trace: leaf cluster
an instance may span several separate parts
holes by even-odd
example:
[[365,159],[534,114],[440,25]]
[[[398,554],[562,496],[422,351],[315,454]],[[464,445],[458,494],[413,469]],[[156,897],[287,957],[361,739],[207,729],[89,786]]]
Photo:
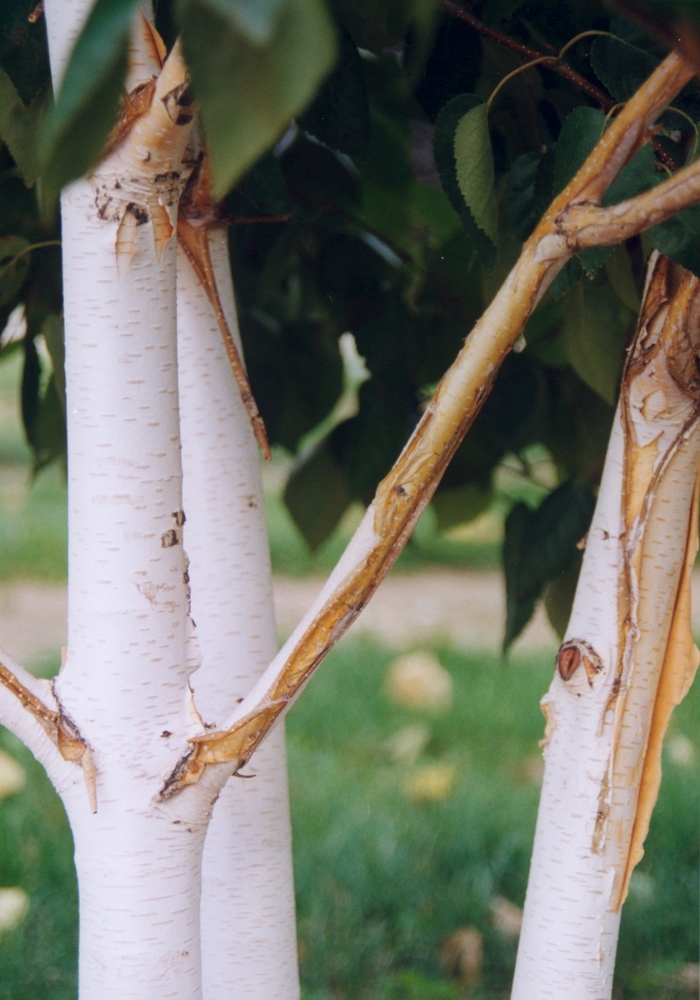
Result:
[[[157,0],[156,24],[170,46],[180,32],[220,195],[224,194],[241,325],[250,379],[271,440],[297,456],[285,499],[295,521],[312,547],[326,540],[351,501],[368,502],[416,424],[432,389],[496,291],[543,212],[590,152],[614,114],[665,54],[664,39],[655,26],[676,24],[687,4],[647,4],[642,23],[626,19],[598,2],[483,0],[468,7],[477,27],[429,0]],[[647,255],[653,246],[700,274],[700,208],[690,208],[650,232],[616,247],[586,250],[566,265],[539,306],[442,482],[434,501],[441,529],[474,518],[493,500],[498,469],[510,455],[523,462],[535,444],[551,455],[558,486],[536,511],[516,506],[507,521],[504,559],[508,592],[507,644],[519,633],[545,586],[549,592],[576,567],[576,542],[585,531],[604,456],[626,346],[633,330]],[[45,213],[61,186],[93,166],[115,121],[124,77],[129,29],[137,0],[97,0],[51,102],[44,19],[28,22],[32,2],[7,0],[0,18],[0,238],[38,243],[57,236]],[[63,438],[58,251],[47,247],[11,260],[19,244],[6,242],[0,277],[0,322],[21,302],[27,313],[22,413],[39,465],[60,453]],[[622,172],[605,197],[609,205],[650,188],[697,154],[700,90],[692,83],[660,121],[657,134]],[[355,380],[337,345],[349,330],[370,377]],[[37,338],[42,333],[53,358],[53,378],[42,377]],[[549,58],[527,68],[511,43]],[[553,56],[581,34],[559,64]]]

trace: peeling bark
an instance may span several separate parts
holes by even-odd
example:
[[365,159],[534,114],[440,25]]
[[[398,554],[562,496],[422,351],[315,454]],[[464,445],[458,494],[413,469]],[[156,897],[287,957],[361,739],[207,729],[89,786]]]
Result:
[[[548,286],[578,245],[563,221],[576,205],[597,205],[619,171],[648,139],[656,117],[693,75],[693,67],[675,52],[671,54],[620,112],[568,187],[556,198],[525,245],[520,258],[492,302],[467,339],[463,350],[441,381],[423,417],[389,475],[382,482],[357,532],[316,602],[261,679],[222,729],[192,737],[193,747],[179,761],[164,784],[162,794],[167,797],[198,781],[208,765],[231,761],[240,770],[293,701],[327,653],[357,617],[395,561],[436,488],[448,464],[487,397],[498,370]],[[651,224],[640,200],[636,233]],[[667,188],[669,201],[678,208],[678,187]],[[696,198],[694,185],[685,185],[686,205]],[[656,204],[665,205],[665,184],[656,189]]]
[[690,570],[697,550],[698,464],[700,457],[700,398],[696,358],[700,349],[700,280],[653,254],[639,324],[624,373],[620,400],[571,618],[549,692],[542,701],[547,719],[544,780],[512,1000],[573,997],[577,1000],[603,1000],[611,995],[620,910],[633,868],[643,855],[642,846],[658,791],[662,738],[673,708],[687,690],[699,662],[690,631]]

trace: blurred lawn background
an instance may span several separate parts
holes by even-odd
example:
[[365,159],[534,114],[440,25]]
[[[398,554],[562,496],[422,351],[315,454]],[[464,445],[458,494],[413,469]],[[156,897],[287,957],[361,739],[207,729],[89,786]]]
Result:
[[[451,705],[440,713],[402,708],[387,697],[384,680],[397,652],[360,637],[348,637],[331,654],[288,719],[288,730],[301,967],[305,1000],[483,1000],[507,997],[517,939],[499,924],[494,904],[504,900],[522,907],[539,791],[543,722],[538,703],[551,678],[551,657],[516,654],[505,665],[495,657],[440,647],[433,650],[454,682]],[[622,923],[616,990],[618,1000],[677,1000],[698,994],[689,975],[698,957],[698,882],[700,807],[697,770],[700,741],[700,692],[696,686],[674,717],[665,753],[664,781],[643,861],[633,879]],[[2,731],[0,744],[27,772],[25,787],[0,801],[0,887],[21,887],[30,897],[25,919],[0,935],[0,1000],[76,1000],[77,899],[70,835],[61,806],[38,765],[12,735]],[[60,469],[45,470],[29,491],[30,458],[17,417],[18,357],[0,366],[0,581],[65,579],[65,492]],[[422,522],[397,571],[427,570],[436,562],[490,570],[497,566],[503,511],[497,508],[471,529],[440,538],[429,517]],[[352,530],[358,511],[349,511],[338,531],[316,554],[310,555],[279,498],[289,463],[279,458],[266,473],[266,500],[275,572],[298,576],[331,568]],[[450,976],[444,960],[445,944],[466,928],[477,930],[483,943],[481,970],[472,983]],[[47,677],[59,667],[57,659],[28,665]]]

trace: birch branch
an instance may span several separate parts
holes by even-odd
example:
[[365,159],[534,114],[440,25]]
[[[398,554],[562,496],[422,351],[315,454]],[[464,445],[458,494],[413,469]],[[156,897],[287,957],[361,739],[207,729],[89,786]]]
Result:
[[92,810],[96,812],[95,779],[90,750],[86,742],[81,736],[74,722],[64,713],[51,684],[45,680],[37,679],[18,664],[4,651],[0,649],[0,722],[24,743],[50,774],[55,773],[60,757],[64,761],[75,763],[82,767]]
[[[167,796],[196,781],[209,764],[235,761],[237,771],[245,764],[276,720],[290,705],[329,650],[355,620],[397,558],[413,528],[431,498],[447,466],[486,399],[499,367],[550,283],[576,249],[575,238],[561,228],[567,212],[575,204],[599,205],[601,198],[622,167],[651,136],[651,129],[658,115],[693,75],[694,69],[679,53],[671,53],[614,120],[575,177],[554,201],[521,252],[521,256],[490,305],[472,331],[458,357],[442,379],[431,402],[391,472],[385,477],[352,540],[320,595],[282,650],[224,728],[192,738],[191,746],[166,781],[160,795]],[[678,209],[678,192],[675,185],[667,196]],[[639,212],[637,233],[647,226],[647,217]],[[685,193],[687,205],[696,198],[692,184]],[[656,199],[663,199],[662,186],[656,190]]]

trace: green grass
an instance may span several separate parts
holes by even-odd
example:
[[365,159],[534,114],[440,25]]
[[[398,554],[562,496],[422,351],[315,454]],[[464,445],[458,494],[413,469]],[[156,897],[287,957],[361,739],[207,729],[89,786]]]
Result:
[[[454,763],[456,776],[452,794],[442,802],[415,806],[402,790],[408,769],[392,763],[385,750],[387,736],[415,721],[416,715],[390,706],[381,689],[389,654],[375,647],[356,643],[341,647],[315,679],[289,719],[290,756],[302,977],[310,1000],[362,997],[368,1000],[436,998],[440,979],[439,942],[458,926],[475,925],[484,935],[486,960],[482,982],[474,997],[506,995],[512,972],[515,947],[502,940],[491,924],[488,900],[499,894],[522,906],[539,790],[532,776],[544,724],[537,704],[551,677],[551,663],[517,658],[505,669],[494,659],[442,651],[441,658],[455,680],[455,702],[448,715],[426,720],[432,734],[422,758]],[[663,787],[636,885],[624,910],[616,992],[629,999],[683,995],[662,989],[669,973],[685,962],[698,960],[698,838],[700,827],[698,785],[693,768],[666,761]],[[672,728],[700,746],[700,693],[696,687],[679,711]],[[408,988],[399,976],[406,968],[421,974],[423,984]]]
[[[456,928],[473,924],[484,935],[485,963],[481,980],[471,999],[506,997],[515,955],[514,944],[502,939],[492,925],[488,902],[499,894],[522,906],[539,789],[535,773],[543,722],[537,702],[550,681],[551,663],[518,657],[505,667],[494,658],[441,650],[439,656],[454,678],[455,694],[452,709],[438,717],[397,708],[385,696],[382,683],[392,654],[374,643],[347,640],[334,650],[288,718],[288,731],[301,969],[305,1000],[460,1000],[465,994],[446,978],[439,959],[440,942]],[[76,892],[71,859],[71,839],[60,804],[40,769],[15,739],[4,733],[1,743],[29,769],[29,785],[0,808],[0,884],[23,886],[31,896],[32,911],[21,927],[0,940],[0,1000],[75,1000]],[[623,915],[616,994],[625,1000],[679,1000],[684,994],[663,989],[671,974],[684,962],[697,960],[699,795],[694,765],[676,763],[667,756],[662,792],[639,873]],[[451,794],[440,802],[416,804],[406,795],[405,782],[417,767],[436,762],[451,763],[455,776]],[[429,740],[414,763],[394,763],[386,742],[402,728],[419,723],[429,728]],[[678,711],[672,729],[700,747],[700,690],[695,688]]]

